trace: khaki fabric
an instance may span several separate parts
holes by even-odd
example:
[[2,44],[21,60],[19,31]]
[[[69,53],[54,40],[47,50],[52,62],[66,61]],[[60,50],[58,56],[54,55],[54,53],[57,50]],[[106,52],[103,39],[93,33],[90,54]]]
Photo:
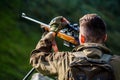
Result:
[[[58,78],[58,80],[66,80],[65,78],[67,70],[68,70],[69,66],[69,64],[73,61],[75,57],[83,56],[86,55],[87,57],[94,58],[99,58],[103,55],[101,54],[104,53],[109,54],[110,52],[111,51],[102,44],[92,43],[86,43],[77,47],[71,52],[59,52],[55,53],[51,52],[51,48],[52,46],[51,44],[52,40],[48,38],[51,38],[51,35],[50,37],[46,37],[40,40],[36,47],[37,48],[33,50],[31,56],[32,57],[36,55],[37,56],[38,54],[42,54],[39,58],[37,62],[38,62],[36,66],[34,66],[37,70],[38,71],[44,75],[51,76],[57,76]],[[113,57],[113,61],[111,63],[113,66],[116,73],[117,71],[117,75],[120,74],[120,70],[118,70],[120,66],[120,60],[115,60]],[[115,77],[119,78],[118,80],[120,80],[120,76],[120,75]],[[118,64],[119,62],[119,66]]]

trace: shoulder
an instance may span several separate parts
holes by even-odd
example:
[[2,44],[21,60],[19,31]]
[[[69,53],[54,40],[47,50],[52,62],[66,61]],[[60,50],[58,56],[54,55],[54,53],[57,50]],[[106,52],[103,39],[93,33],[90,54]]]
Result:
[[110,63],[114,71],[115,76],[116,80],[120,80],[120,75],[119,77],[120,73],[120,68],[119,70],[120,66],[120,56],[118,55],[113,55],[113,57],[111,59]]

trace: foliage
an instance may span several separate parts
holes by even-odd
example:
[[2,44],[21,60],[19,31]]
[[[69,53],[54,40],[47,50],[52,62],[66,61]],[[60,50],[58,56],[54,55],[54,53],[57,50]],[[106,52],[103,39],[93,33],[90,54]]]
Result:
[[[120,27],[119,29],[120,23],[119,25],[120,18],[119,14],[120,14],[119,8],[120,6],[119,5],[120,1],[118,0],[94,0],[96,1],[90,0],[9,0],[2,0],[4,1],[0,1],[0,20],[1,18],[0,25],[0,54],[0,62],[1,60],[0,67],[1,65],[0,72],[1,70],[0,77],[1,75],[0,80],[18,80],[23,78],[30,69],[31,67],[29,64],[29,56],[32,49],[34,49],[34,48],[38,41],[40,37],[42,32],[40,28],[39,29],[39,25],[23,19],[20,17],[22,12],[24,12],[28,14],[28,16],[30,16],[36,19],[46,23],[48,24],[52,18],[57,16],[61,15],[65,17],[72,23],[78,23],[79,18],[88,13],[96,13],[102,17],[106,23],[107,24],[108,34],[108,42],[105,44],[112,50],[114,54],[120,54],[120,46],[119,42],[120,32]],[[63,50],[62,40],[58,38],[57,37],[57,41],[61,42],[59,43],[58,43],[60,50],[60,51],[67,50],[72,50],[65,47]]]

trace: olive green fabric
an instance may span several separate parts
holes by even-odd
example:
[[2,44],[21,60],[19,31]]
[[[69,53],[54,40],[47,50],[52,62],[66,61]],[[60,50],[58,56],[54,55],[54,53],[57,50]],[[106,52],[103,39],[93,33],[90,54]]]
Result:
[[69,24],[67,20],[67,18],[66,20],[63,16],[59,16],[54,18],[53,18],[49,24],[50,26],[50,31],[56,32],[57,33],[58,32],[65,27],[67,27],[65,26]]

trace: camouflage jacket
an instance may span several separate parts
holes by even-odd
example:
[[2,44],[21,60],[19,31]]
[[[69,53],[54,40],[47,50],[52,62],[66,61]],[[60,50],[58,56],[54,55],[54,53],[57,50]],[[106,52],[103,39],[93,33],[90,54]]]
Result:
[[[77,46],[77,47],[72,50],[74,51],[68,52],[56,52],[58,53],[51,52],[51,47],[52,47],[51,43],[52,39],[51,41],[51,36],[47,36],[49,37],[42,38],[38,43],[35,50],[33,50],[31,56],[39,54],[42,54],[42,56],[40,56],[37,62],[38,62],[36,66],[34,66],[37,70],[38,71],[44,75],[51,76],[57,76],[58,78],[58,80],[65,80],[65,76],[68,69],[69,65],[74,59],[76,57],[83,56],[85,55],[90,58],[99,58],[101,57],[103,53],[109,54],[110,52],[110,50],[102,44],[94,43],[84,43],[83,45]],[[115,65],[114,63],[113,65]],[[119,75],[118,77],[120,77]]]

